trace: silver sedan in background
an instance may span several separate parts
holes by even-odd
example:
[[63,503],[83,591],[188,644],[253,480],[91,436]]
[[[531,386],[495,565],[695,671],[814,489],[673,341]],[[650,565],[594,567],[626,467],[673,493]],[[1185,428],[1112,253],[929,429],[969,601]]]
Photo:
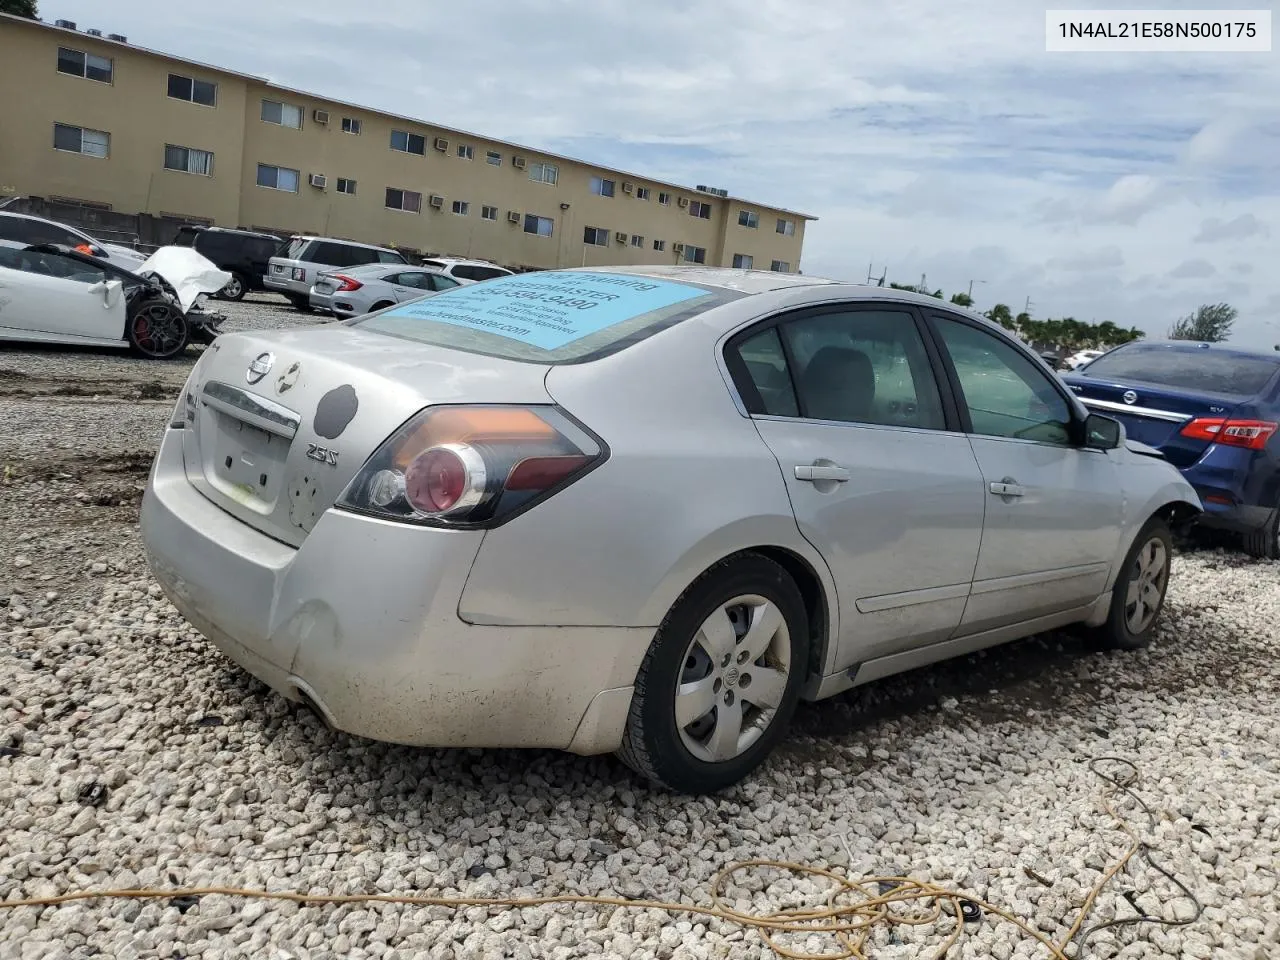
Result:
[[390,264],[368,264],[320,274],[310,293],[310,304],[313,309],[331,313],[340,318],[359,316],[401,302],[426,296],[459,286],[459,281],[446,275],[442,270]]
[[1120,422],[1088,411],[1033,352],[986,319],[925,295],[770,272],[657,266],[538,272],[480,282],[323,329],[226,333],[195,364],[166,429],[142,504],[142,532],[153,573],[179,611],[226,654],[287,698],[305,703],[335,728],[376,739],[431,746],[563,748],[583,755],[613,751],[642,774],[681,791],[716,791],[748,775],[780,741],[799,700],[824,698],[891,674],[1074,623],[1121,650],[1142,647],[1155,633],[1174,560],[1170,529],[1197,517],[1202,503],[1178,470],[1154,450],[1126,440]]

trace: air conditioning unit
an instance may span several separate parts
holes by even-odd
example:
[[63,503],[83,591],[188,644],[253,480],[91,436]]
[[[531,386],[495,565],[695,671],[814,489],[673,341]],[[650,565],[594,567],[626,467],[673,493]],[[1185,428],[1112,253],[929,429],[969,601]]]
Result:
[[313,187],[321,189],[325,189],[327,185],[327,177],[323,174],[313,174],[315,173],[309,175],[308,182]]
[[116,33],[108,34],[108,39],[114,41],[121,43],[127,43],[128,39],[126,35]]
[[720,188],[716,191],[717,195],[723,198],[727,198],[729,194],[727,189]]
[[525,170],[527,163],[526,158],[519,156],[513,156],[512,160],[513,166],[517,169]]
[[687,208],[689,205],[689,199],[686,197],[680,196],[677,201],[679,208]]
[[429,199],[430,206],[434,208],[442,208],[444,201],[444,197],[440,195],[436,195],[432,194]]
[[685,244],[680,242],[672,244],[672,249],[675,254],[682,254],[685,249]]
[[520,222],[520,213],[515,211],[508,211],[507,216],[508,223],[517,224]]
[[624,232],[615,232],[615,241],[621,244],[625,244],[628,238],[628,234]]
[[709,188],[705,185],[697,185],[695,189],[699,192],[709,192]]
[[633,193],[634,189],[634,185],[628,181],[624,181],[622,184],[622,188],[623,192],[629,194]]
[[97,37],[102,37],[104,32],[100,29],[92,28],[87,28],[85,32],[87,35]]
[[449,145],[449,140],[438,137],[433,140],[433,147],[438,151],[443,152],[447,152]]
[[329,113],[327,110],[317,109],[313,111],[313,118],[316,123],[321,124],[328,124],[330,119]]
[[55,21],[55,27],[72,30],[76,30],[77,26],[76,22],[64,19],[59,19]]

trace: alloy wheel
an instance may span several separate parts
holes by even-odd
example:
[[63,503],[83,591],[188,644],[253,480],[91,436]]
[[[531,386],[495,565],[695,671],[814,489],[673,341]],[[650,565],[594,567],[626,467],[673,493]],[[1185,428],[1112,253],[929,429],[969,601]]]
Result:
[[1150,626],[1160,607],[1167,585],[1170,565],[1167,548],[1161,539],[1153,537],[1139,551],[1131,568],[1124,609],[1125,625],[1132,634],[1140,634]]

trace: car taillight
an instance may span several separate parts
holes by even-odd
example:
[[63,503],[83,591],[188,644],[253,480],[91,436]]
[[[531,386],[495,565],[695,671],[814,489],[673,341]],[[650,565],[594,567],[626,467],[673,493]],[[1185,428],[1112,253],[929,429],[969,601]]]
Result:
[[305,281],[305,269],[300,267],[294,267],[292,270],[292,279],[296,281]]
[[1264,449],[1268,441],[1280,426],[1275,422],[1255,420],[1241,420],[1221,418],[1195,418],[1181,430],[1181,435],[1194,439],[1257,450]]
[[467,528],[501,523],[574,482],[608,457],[604,442],[555,406],[456,405],[428,407],[409,420],[371,456],[338,499],[337,507],[394,521]]
[[334,292],[351,292],[359,289],[364,285],[360,281],[345,275],[331,275],[327,278],[339,282]]

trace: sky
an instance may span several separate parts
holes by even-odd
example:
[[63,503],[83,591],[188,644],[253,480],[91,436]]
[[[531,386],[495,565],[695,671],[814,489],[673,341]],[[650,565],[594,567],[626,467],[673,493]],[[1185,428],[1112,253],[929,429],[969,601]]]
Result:
[[[1280,46],[1269,53],[1046,53],[1044,6],[1009,0],[965,4],[920,0],[875,4],[813,0],[471,0],[464,3],[305,1],[263,15],[262,0],[177,5],[169,0],[40,0],[40,16],[129,35],[130,42],[271,79],[281,84],[684,184],[710,184],[742,197],[816,215],[805,236],[803,272],[861,282],[869,275],[956,292],[972,288],[978,310],[1000,301],[1032,315],[1114,323],[1162,337],[1174,320],[1203,303],[1229,302],[1241,311],[1232,341],[1266,349],[1280,341]],[[1213,4],[1165,2],[1161,6],[1203,9]]]

